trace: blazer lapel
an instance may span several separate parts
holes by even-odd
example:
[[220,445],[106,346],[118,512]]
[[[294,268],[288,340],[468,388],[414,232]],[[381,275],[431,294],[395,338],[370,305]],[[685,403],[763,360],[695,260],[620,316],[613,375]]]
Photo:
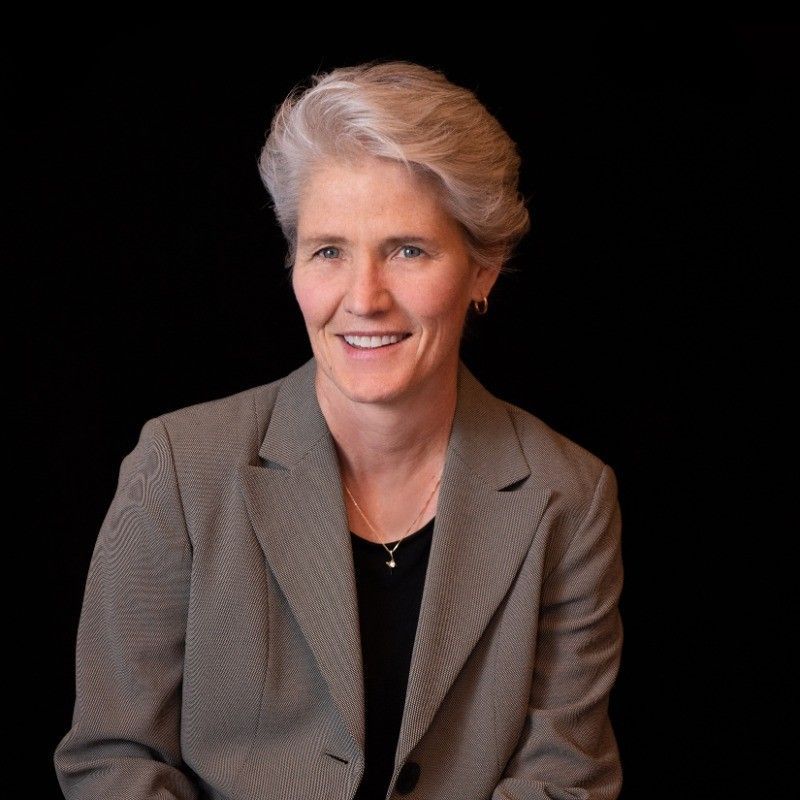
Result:
[[[487,391],[461,361],[458,376],[458,400],[446,457],[418,625],[413,647],[405,705],[397,746],[394,781],[401,765],[425,733],[449,689],[509,587],[527,551],[551,494],[531,473],[505,404]],[[314,382],[316,363],[313,358],[282,380],[259,452],[263,464],[240,464],[237,473],[250,518],[265,556],[311,648],[340,713],[357,747],[364,753],[364,693],[358,605],[351,545],[335,446],[317,401]],[[526,491],[507,491],[524,481]]]
[[[424,734],[447,693],[510,586],[532,540],[552,493],[531,474],[506,405],[486,390],[461,361],[459,368],[457,406],[444,468],[418,625],[412,654],[405,706],[397,747],[394,780],[403,762]],[[525,480],[525,491],[507,491]]]
[[335,446],[317,401],[314,384],[315,362],[313,358],[282,380],[259,454],[265,465],[242,464],[236,470],[251,522],[265,556],[314,655],[334,701],[356,745],[364,752],[364,698],[358,606],[351,543]]

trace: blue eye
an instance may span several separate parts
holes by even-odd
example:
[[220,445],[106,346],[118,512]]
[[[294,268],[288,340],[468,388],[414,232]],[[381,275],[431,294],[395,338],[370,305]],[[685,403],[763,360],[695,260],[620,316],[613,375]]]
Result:
[[328,246],[320,249],[315,255],[319,255],[322,254],[324,260],[331,260],[324,254],[333,251],[338,255],[338,248],[332,246]]
[[421,254],[422,251],[419,247],[408,245],[401,247],[401,251],[405,251],[410,250],[416,251],[416,254]]

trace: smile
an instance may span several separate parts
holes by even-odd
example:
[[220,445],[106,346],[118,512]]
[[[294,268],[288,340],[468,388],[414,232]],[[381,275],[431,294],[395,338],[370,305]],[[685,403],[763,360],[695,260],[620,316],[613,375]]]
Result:
[[374,349],[397,343],[411,334],[374,335],[370,336],[364,335],[349,335],[345,334],[342,338],[350,345],[362,349]]

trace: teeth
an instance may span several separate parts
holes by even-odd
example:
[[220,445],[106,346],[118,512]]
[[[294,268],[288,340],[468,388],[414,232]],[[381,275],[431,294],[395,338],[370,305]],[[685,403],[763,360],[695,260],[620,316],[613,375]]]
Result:
[[362,348],[377,348],[400,341],[404,337],[397,335],[375,336],[359,336],[345,335],[344,339],[350,345]]

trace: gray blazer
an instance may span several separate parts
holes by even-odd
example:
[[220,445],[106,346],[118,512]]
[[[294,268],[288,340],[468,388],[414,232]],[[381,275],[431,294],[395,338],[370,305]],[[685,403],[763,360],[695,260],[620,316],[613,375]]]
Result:
[[[64,795],[75,800],[138,800],[208,798],[231,800],[325,800],[353,798],[364,770],[364,694],[357,598],[350,539],[335,447],[314,393],[314,359],[281,380],[157,416],[144,422],[138,443],[121,463],[118,486],[96,540],[85,588],[76,645],[76,696],[71,727],[55,748],[54,765]],[[612,468],[526,411],[491,396],[461,362],[457,406],[444,471],[389,796],[446,800],[612,800],[622,787],[619,753],[608,715],[608,697],[619,668],[623,634],[618,606],[623,578],[616,476]]]

